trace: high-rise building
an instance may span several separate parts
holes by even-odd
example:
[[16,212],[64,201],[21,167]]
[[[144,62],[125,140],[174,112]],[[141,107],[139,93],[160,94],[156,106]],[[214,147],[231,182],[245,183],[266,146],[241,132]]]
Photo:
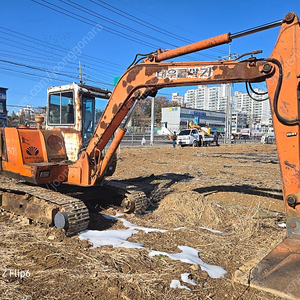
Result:
[[[271,117],[269,101],[255,101],[253,98],[260,100],[266,99],[267,97],[264,90],[257,88],[249,95],[240,91],[236,91],[231,97],[230,109],[233,115],[240,120],[241,116],[244,124],[244,116],[247,115],[247,126],[251,126],[259,123],[268,125]],[[228,83],[216,86],[198,86],[198,88],[189,90],[185,93],[184,100],[184,104],[186,108],[200,109],[212,111],[222,111],[226,112],[228,92]],[[236,124],[241,123],[235,119]],[[177,92],[176,97],[181,97]]]
[[227,85],[223,84],[219,86],[200,86],[196,89],[188,90],[185,94],[185,106],[191,108],[211,110],[214,111],[225,110],[226,105]]
[[[256,123],[263,123],[268,124],[271,117],[270,105],[268,100],[262,102],[262,100],[267,98],[267,95],[263,94],[266,92],[264,90],[257,88],[249,95],[240,91],[236,91],[233,96],[233,103],[234,111],[242,111],[247,113],[248,119],[248,125],[252,125]],[[257,99],[258,101],[253,100]]]
[[[231,97],[230,104],[232,131],[237,133],[241,128],[250,127],[257,127],[270,126],[271,114],[269,101],[261,101],[267,98],[266,92],[259,88],[255,88],[251,94],[236,91]],[[220,111],[227,112],[228,92],[229,84],[222,84],[217,86],[213,86],[199,85],[197,89],[192,89],[187,91],[184,96],[184,105],[186,108],[199,109],[211,111]],[[182,105],[183,97],[176,93],[172,93],[172,100],[175,99]],[[261,100],[256,102],[254,99]]]
[[247,114],[246,112],[242,112],[234,111],[236,112],[232,112],[231,119],[231,132],[233,133],[237,133],[241,131],[241,129],[248,127],[248,121]]
[[179,95],[179,93],[172,93],[172,101],[177,103],[181,105],[179,106],[184,106],[184,97]]

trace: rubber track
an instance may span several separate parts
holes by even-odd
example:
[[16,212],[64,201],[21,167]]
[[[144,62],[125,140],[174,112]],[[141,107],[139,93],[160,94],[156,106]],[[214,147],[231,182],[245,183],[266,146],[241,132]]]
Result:
[[118,190],[122,190],[129,196],[130,200],[133,200],[135,204],[134,212],[136,215],[140,215],[144,213],[148,206],[148,200],[146,195],[143,191],[137,190],[135,186],[111,180],[104,180],[103,185],[106,186],[114,188]]
[[1,183],[0,189],[4,192],[29,194],[29,195],[42,200],[46,202],[60,206],[59,211],[66,211],[68,214],[69,227],[66,230],[66,236],[72,236],[88,228],[89,220],[89,212],[85,204],[80,200],[60,193],[43,188],[38,186],[28,186],[24,184],[16,184],[11,182],[9,183]]

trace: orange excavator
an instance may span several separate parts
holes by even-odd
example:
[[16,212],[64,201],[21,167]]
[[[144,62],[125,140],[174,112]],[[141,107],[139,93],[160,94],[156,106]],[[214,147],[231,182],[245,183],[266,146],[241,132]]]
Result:
[[[300,269],[300,148],[299,136],[300,112],[299,106],[300,96],[300,34],[299,19],[295,13],[288,13],[283,20],[235,34],[228,33],[172,50],[163,51],[159,50],[146,56],[142,62],[132,64],[120,78],[116,85],[87,145],[80,153],[79,157],[75,163],[68,161],[62,131],[56,128],[45,130],[38,128],[5,128],[1,130],[0,141],[0,169],[2,174],[39,185],[54,182],[61,182],[72,185],[85,186],[101,185],[106,177],[117,149],[126,131],[126,125],[137,101],[153,95],[161,88],[170,87],[239,82],[254,83],[266,81],[272,115],[281,172],[283,195],[287,220],[287,237],[253,269],[248,279],[252,285],[292,299],[300,299],[300,287],[298,273]],[[12,207],[28,214],[35,214],[53,222],[57,227],[65,229],[67,233],[74,234],[86,228],[88,223],[88,212],[83,203],[67,196],[61,195],[53,202],[53,195],[47,191],[31,197],[32,186],[22,186],[19,190],[8,183],[8,189],[18,195],[13,200],[9,197],[9,193],[2,191],[1,206]],[[169,59],[230,42],[234,39],[276,26],[281,26],[278,38],[272,53],[269,58],[259,58],[253,57],[258,51],[247,53],[236,59],[223,61],[173,62],[161,62]],[[71,113],[76,118],[78,112],[66,109],[65,113]],[[292,288],[288,288],[293,281],[297,285]],[[251,58],[244,58],[250,54]]]

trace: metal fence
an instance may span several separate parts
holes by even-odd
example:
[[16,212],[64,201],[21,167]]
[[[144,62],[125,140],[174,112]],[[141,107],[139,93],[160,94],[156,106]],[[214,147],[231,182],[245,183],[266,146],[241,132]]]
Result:
[[[150,145],[150,134],[130,133],[126,133],[123,139],[123,142],[127,145],[141,145],[141,142],[144,137],[146,141],[146,145]],[[232,144],[251,143],[261,143],[261,137],[245,137],[247,138],[241,137],[236,137],[235,139],[228,141],[226,141],[226,144]],[[171,139],[170,141],[168,135],[155,135],[154,138],[154,144],[156,142],[160,144],[165,144],[172,143]],[[224,144],[224,138],[219,137],[218,142],[220,144]]]

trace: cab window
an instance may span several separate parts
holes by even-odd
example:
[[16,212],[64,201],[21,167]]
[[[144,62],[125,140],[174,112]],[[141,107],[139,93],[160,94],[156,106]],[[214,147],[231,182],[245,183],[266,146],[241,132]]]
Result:
[[95,125],[95,98],[91,97],[84,97],[82,98],[83,108],[83,140],[85,141],[89,140],[92,136],[94,131]]
[[84,95],[82,98],[82,103],[83,103],[82,107],[83,111],[83,140],[84,142],[90,139],[93,135],[95,129],[101,116],[103,111],[103,107],[106,105],[107,101],[106,99],[96,98],[96,97]]
[[49,112],[48,116],[49,120],[49,124],[65,125],[69,125],[74,124],[74,103],[73,92],[71,91],[69,92],[64,92],[54,93],[49,95]]

